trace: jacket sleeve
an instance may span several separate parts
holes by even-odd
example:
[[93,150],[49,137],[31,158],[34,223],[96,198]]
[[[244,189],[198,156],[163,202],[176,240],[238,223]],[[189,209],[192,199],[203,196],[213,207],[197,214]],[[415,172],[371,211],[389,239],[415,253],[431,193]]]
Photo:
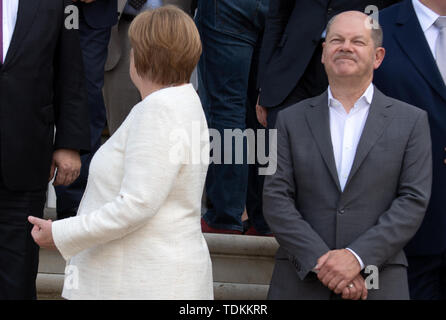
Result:
[[[53,83],[54,91],[54,97],[53,101],[55,113],[55,124],[56,128],[55,145],[55,149],[66,148],[80,150],[84,152],[90,151],[90,132],[88,108],[85,87],[85,78],[78,30],[74,29],[69,29],[65,27],[65,20],[69,14],[63,14],[64,18],[61,24],[58,42],[55,54],[54,63],[54,79]],[[64,1],[65,7],[72,3],[72,1]]]
[[427,113],[422,110],[414,126],[406,148],[402,165],[397,196],[393,201],[389,209],[381,215],[376,225],[363,234],[352,243],[348,247],[361,257],[365,265],[381,266],[389,259],[396,255],[409,241],[415,234],[422,222],[430,199],[432,179],[432,162],[430,133]]
[[[150,112],[142,112],[134,114],[130,126],[124,153],[124,171],[119,195],[112,201],[104,205],[91,213],[57,221],[53,223],[52,233],[56,245],[64,258],[68,259],[83,250],[121,238],[139,228],[158,212],[170,192],[182,164],[174,161],[170,157],[170,151],[173,143],[170,138],[170,132],[172,115],[167,111],[168,107],[164,105],[150,105]],[[148,104],[142,107],[148,108]]]
[[273,0],[275,1],[270,1],[268,15],[265,24],[265,29],[260,52],[259,65],[259,69],[257,87],[261,89],[263,75],[268,64],[276,48],[279,43],[288,21],[288,20],[295,5],[296,0]]
[[277,169],[274,175],[266,176],[263,193],[263,210],[265,218],[272,232],[275,236],[279,244],[288,254],[292,260],[296,260],[300,266],[297,271],[300,278],[304,279],[309,272],[315,267],[319,258],[324,254],[330,250],[326,244],[311,226],[302,216],[296,207],[295,202],[298,192],[294,180],[292,154],[286,126],[282,112],[278,116],[276,125],[277,129]]

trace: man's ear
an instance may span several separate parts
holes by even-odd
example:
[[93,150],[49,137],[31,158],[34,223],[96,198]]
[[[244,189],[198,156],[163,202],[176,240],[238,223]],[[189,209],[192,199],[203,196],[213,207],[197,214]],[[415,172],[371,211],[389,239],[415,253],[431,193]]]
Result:
[[375,70],[379,68],[379,67],[382,63],[385,57],[385,53],[386,53],[385,49],[382,47],[378,47],[375,51],[375,57],[374,68]]
[[322,48],[321,63],[324,64],[325,64],[325,60],[324,56],[326,43],[325,40],[322,44]]

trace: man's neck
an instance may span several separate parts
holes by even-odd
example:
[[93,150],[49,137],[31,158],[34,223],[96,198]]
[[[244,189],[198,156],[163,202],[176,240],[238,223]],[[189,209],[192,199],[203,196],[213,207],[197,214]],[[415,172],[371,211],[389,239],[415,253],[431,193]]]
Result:
[[371,82],[371,78],[370,80],[358,83],[353,81],[334,81],[330,82],[330,89],[332,94],[334,98],[340,102],[348,114],[354,105],[364,93],[367,89]]
[[436,13],[441,16],[446,16],[446,1],[444,0],[419,0],[420,2],[430,9]]

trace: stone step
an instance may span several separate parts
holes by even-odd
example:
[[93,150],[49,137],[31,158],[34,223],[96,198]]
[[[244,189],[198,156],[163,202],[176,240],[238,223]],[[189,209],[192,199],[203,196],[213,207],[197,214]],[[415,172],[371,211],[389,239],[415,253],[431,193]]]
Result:
[[[214,288],[214,296],[216,300],[261,300],[266,299],[274,264],[274,255],[278,248],[278,244],[273,237],[264,237],[237,235],[215,234],[206,233],[204,236],[210,249],[213,270]],[[40,255],[39,273],[37,279],[37,289],[39,299],[61,299],[60,295],[63,287],[65,262],[57,251],[42,249]],[[46,210],[45,217],[55,219],[55,210]]]

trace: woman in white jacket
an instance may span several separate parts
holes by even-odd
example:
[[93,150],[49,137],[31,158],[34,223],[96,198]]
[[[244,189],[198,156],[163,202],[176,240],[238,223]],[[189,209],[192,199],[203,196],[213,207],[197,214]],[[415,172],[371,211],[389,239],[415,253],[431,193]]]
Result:
[[35,225],[31,235],[41,247],[56,248],[68,262],[72,281],[66,281],[62,296],[68,299],[213,299],[212,268],[208,248],[201,231],[200,220],[201,198],[209,160],[209,143],[206,122],[199,98],[192,86],[188,81],[201,53],[201,44],[198,32],[192,19],[178,8],[166,6],[155,10],[142,13],[135,18],[129,30],[129,35],[132,46],[130,74],[142,97],[142,101],[136,105],[121,126],[96,153],[91,163],[88,183],[76,217],[53,222],[32,217],[28,220]]

